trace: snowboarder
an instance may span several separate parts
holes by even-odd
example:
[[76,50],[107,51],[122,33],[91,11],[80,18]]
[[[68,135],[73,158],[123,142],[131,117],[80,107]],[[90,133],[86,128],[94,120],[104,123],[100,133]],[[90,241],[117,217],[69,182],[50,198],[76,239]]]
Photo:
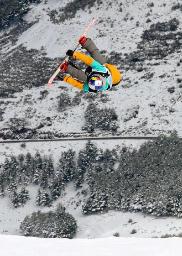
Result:
[[83,36],[79,39],[79,42],[83,48],[87,50],[90,56],[85,54],[81,52],[76,51],[68,50],[66,54],[69,57],[74,60],[79,60],[88,66],[85,71],[82,70],[76,67],[73,63],[69,61],[65,61],[60,67],[60,71],[61,71],[57,77],[59,80],[64,81],[81,90],[85,92],[92,92],[105,91],[110,89],[114,86],[118,85],[123,77],[116,66],[107,63],[106,58],[100,54],[98,49],[94,43],[91,39]]

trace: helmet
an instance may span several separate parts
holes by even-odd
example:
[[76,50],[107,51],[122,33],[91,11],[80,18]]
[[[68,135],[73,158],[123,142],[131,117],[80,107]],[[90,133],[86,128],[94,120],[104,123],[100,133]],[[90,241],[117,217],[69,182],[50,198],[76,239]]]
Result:
[[97,90],[97,91],[101,90],[101,89],[103,85],[103,79],[101,79],[101,77],[95,75],[93,76],[89,79],[89,80],[88,84],[91,89],[93,90]]

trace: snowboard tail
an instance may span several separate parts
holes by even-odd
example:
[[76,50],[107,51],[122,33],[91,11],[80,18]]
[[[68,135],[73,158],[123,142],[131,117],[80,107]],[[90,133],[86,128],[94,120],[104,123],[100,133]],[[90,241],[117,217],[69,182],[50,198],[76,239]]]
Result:
[[[64,62],[69,60],[69,59],[68,55],[59,66],[50,78],[48,82],[48,86],[50,87],[52,86],[54,81],[57,76],[61,71],[60,67]],[[86,36],[87,34],[87,33],[91,27],[92,26],[95,24],[96,19],[94,18],[87,26],[87,28],[86,26],[84,33],[80,36]],[[77,45],[73,51],[76,51],[80,45],[81,44],[77,44]]]

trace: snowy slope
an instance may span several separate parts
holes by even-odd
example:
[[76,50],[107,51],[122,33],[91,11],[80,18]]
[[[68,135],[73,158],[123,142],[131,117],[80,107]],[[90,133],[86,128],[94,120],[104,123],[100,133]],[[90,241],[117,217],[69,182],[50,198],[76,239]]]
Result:
[[25,256],[25,252],[27,256],[49,256],[50,254],[56,256],[60,255],[65,256],[86,256],[84,255],[93,256],[111,256],[116,255],[139,256],[160,256],[158,255],[167,256],[174,256],[181,255],[181,239],[126,239],[116,238],[104,239],[82,240],[53,239],[22,238],[13,236],[0,236],[1,251],[3,256]]
[[[138,213],[132,213],[109,211],[108,213],[88,216],[83,215],[81,209],[85,199],[79,190],[75,190],[73,184],[69,184],[61,197],[55,202],[51,208],[43,207],[45,208],[35,206],[35,198],[37,194],[37,186],[29,186],[26,188],[30,191],[30,199],[25,206],[15,209],[10,202],[10,199],[6,197],[0,199],[0,233],[7,234],[20,235],[19,227],[24,218],[34,212],[39,210],[44,211],[55,210],[58,204],[61,203],[66,209],[66,211],[73,215],[77,222],[78,226],[78,230],[76,238],[97,238],[110,237],[119,232],[120,237],[136,237],[140,238],[145,237],[159,237],[167,235],[175,235],[177,236],[181,234],[182,226],[181,219],[177,218],[159,218],[152,216],[148,216]],[[43,155],[49,155],[51,152],[55,166],[62,152],[72,148],[76,149],[77,152],[85,147],[85,142],[62,142],[42,142],[40,143],[27,143],[25,149],[18,144],[1,144],[0,150],[1,162],[2,162],[5,156],[23,154],[30,152],[33,156],[38,151]],[[144,141],[114,141],[105,141],[93,142],[99,147],[103,149],[116,149],[119,151],[123,146],[131,148],[139,148]],[[133,230],[137,231],[132,234]]]
[[107,238],[112,236],[117,233],[121,237],[128,237],[149,238],[160,237],[168,235],[175,236],[181,236],[182,224],[180,218],[167,217],[169,218],[161,217],[149,216],[139,213],[134,213],[111,211],[107,213],[86,216],[82,214],[81,208],[85,198],[81,194],[79,190],[75,190],[73,184],[69,184],[62,196],[54,203],[52,207],[37,207],[35,204],[35,196],[37,193],[37,186],[28,186],[27,189],[29,190],[31,199],[24,207],[20,207],[16,209],[11,205],[8,198],[4,198],[0,200],[0,218],[1,222],[0,229],[0,234],[17,235],[21,235],[19,227],[24,218],[34,212],[40,211],[45,212],[56,209],[57,206],[60,202],[73,217],[77,220],[78,230],[75,238],[85,238],[89,239],[98,238]]
[[[119,53],[124,58],[124,54],[129,54],[137,50],[138,44],[144,31],[150,28],[151,24],[155,24],[158,22],[167,22],[176,17],[180,22],[177,31],[181,32],[182,24],[182,18],[180,10],[170,11],[174,3],[170,1],[153,1],[154,6],[150,7],[150,1],[115,1],[117,2],[105,1],[98,9],[96,5],[90,9],[80,10],[76,13],[75,17],[60,24],[53,24],[50,18],[49,14],[51,10],[58,10],[65,7],[70,1],[56,1],[50,0],[37,6],[33,5],[31,10],[25,18],[26,21],[30,23],[36,21],[36,23],[20,35],[16,45],[10,48],[8,52],[21,45],[25,46],[28,49],[35,49],[39,50],[43,48],[48,57],[52,58],[59,57],[63,57],[68,48],[73,48],[75,42],[84,29],[85,25],[95,16],[97,19],[97,23],[89,33],[101,50],[106,50],[108,57],[112,51]],[[100,98],[96,99],[98,106],[103,107],[107,106],[114,107],[118,116],[119,127],[118,132],[127,135],[157,135],[163,133],[167,134],[174,130],[178,131],[179,135],[182,135],[181,110],[182,106],[181,99],[181,90],[180,86],[176,81],[181,75],[181,66],[176,63],[180,61],[180,49],[161,60],[152,60],[144,63],[144,67],[143,71],[139,72],[135,70],[126,70],[125,67],[121,67],[124,76],[123,80],[114,92],[105,92],[110,101],[104,104],[100,102]],[[4,109],[3,120],[1,123],[2,127],[7,127],[10,117],[26,118],[28,122],[28,127],[32,128],[36,127],[48,117],[51,118],[52,126],[45,126],[39,131],[46,132],[80,133],[84,123],[84,111],[89,103],[83,97],[80,104],[63,112],[57,110],[58,102],[58,96],[67,89],[66,91],[72,98],[77,95],[78,91],[63,83],[57,83],[54,88],[48,89],[46,84],[39,88],[26,90],[21,93],[15,94],[15,99],[10,99],[8,106]],[[39,99],[40,93],[45,90],[48,90],[48,96],[42,100]],[[175,92],[171,94],[168,90],[171,86],[175,87]],[[146,79],[145,76],[153,74],[152,79]],[[137,108],[138,113],[133,119],[132,116]],[[29,95],[29,102],[25,101],[25,95]],[[64,85],[66,89],[60,89],[59,85]],[[151,22],[146,22],[149,17]],[[136,26],[137,21],[139,25]]]
[[[95,26],[89,33],[101,50],[106,50],[108,57],[113,51],[120,54],[125,59],[125,55],[136,51],[142,35],[145,30],[149,30],[151,25],[160,22],[167,22],[176,17],[180,22],[177,32],[182,30],[182,18],[180,10],[171,11],[174,2],[162,0],[153,0],[154,6],[149,8],[151,2],[147,0],[141,1],[128,0],[118,1],[104,1],[101,8],[96,5],[90,9],[79,10],[75,17],[60,24],[53,24],[48,14],[52,10],[62,8],[71,1],[66,1],[47,0],[38,5],[32,5],[31,11],[26,15],[25,19],[27,23],[36,22],[32,26],[18,36],[18,40],[15,45],[9,45],[2,50],[3,54],[9,56],[20,46],[39,51],[43,48],[47,57],[51,58],[64,57],[66,49],[73,47],[86,25],[94,16],[98,19]],[[145,62],[143,71],[139,72],[134,69],[128,70],[121,66],[124,77],[123,81],[115,90],[105,93],[109,99],[108,103],[103,103],[100,96],[93,101],[100,107],[114,107],[118,116],[119,132],[124,135],[157,135],[161,133],[167,134],[174,130],[182,137],[182,103],[181,98],[182,90],[176,80],[181,77],[181,66],[177,65],[181,57],[181,48],[161,60],[154,59]],[[25,89],[21,92],[15,93],[13,98],[2,99],[0,105],[3,110],[3,119],[0,123],[0,130],[9,127],[10,118],[26,118],[28,128],[35,129],[43,122],[44,126],[38,130],[41,132],[64,133],[83,133],[82,128],[84,124],[84,113],[89,101],[75,89],[63,83],[58,83],[49,90],[46,84],[36,88]],[[69,211],[77,219],[79,226],[78,237],[83,238],[108,237],[118,231],[122,237],[131,236],[132,229],[138,230],[134,236],[147,237],[161,236],[166,234],[179,234],[181,229],[180,220],[172,219],[156,219],[141,215],[110,212],[105,215],[82,217],[79,209],[74,210],[70,203],[75,195],[70,186],[63,200]],[[83,148],[85,143],[67,143],[61,144],[55,143],[27,145],[25,150],[18,145],[0,145],[0,161],[3,162],[5,156],[28,152],[35,153],[38,149],[40,153],[53,154],[56,162],[61,151],[70,148]],[[13,210],[6,199],[1,199],[0,204],[1,209],[0,216],[2,233],[18,234],[19,224],[27,214],[37,210],[37,206],[32,206],[30,201],[25,208]],[[134,243],[143,244],[143,253],[138,248],[140,254],[148,252],[148,248],[153,248],[153,240],[115,240],[99,240],[99,244],[111,242],[111,249],[112,253],[107,255],[113,255],[115,243],[117,241],[122,249],[125,243],[128,247]],[[65,91],[72,99],[76,96],[80,96],[80,103],[73,107],[69,107],[63,112],[58,110],[58,96]],[[98,142],[99,146],[105,148],[114,148],[118,145],[122,147],[123,143],[130,147],[130,142],[112,141],[108,142]],[[152,254],[159,255],[165,251],[166,242],[156,243],[156,249]],[[164,255],[173,255],[170,244],[179,240],[169,240],[169,248]],[[41,93],[48,90],[46,98],[41,99]],[[175,93],[169,93],[168,89],[174,85]],[[153,76],[150,80],[144,77],[153,72]],[[135,119],[131,117],[137,108],[138,113]],[[61,240],[55,242],[60,244],[56,250],[63,246]],[[51,125],[47,125],[47,116],[52,121]],[[93,247],[92,241],[85,241],[89,246]],[[8,220],[6,219],[7,211],[10,215]],[[127,223],[131,217],[133,224]],[[71,255],[70,252],[65,251],[65,255]],[[132,146],[138,146],[134,142],[132,142]],[[31,188],[32,196],[35,188]],[[14,239],[2,237],[1,239]],[[146,22],[149,17],[151,22]],[[21,255],[20,250],[17,255]],[[15,243],[19,243],[17,239]]]

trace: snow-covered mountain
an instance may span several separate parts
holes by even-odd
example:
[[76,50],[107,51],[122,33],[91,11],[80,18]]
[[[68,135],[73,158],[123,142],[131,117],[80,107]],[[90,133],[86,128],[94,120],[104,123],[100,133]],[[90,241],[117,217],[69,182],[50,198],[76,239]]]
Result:
[[[131,136],[155,136],[161,134],[169,134],[175,130],[182,137],[182,77],[181,73],[182,61],[181,53],[182,49],[182,1],[146,0],[141,1],[128,0],[106,1],[94,0],[90,1],[66,0],[62,1],[48,0],[46,1],[30,1],[30,9],[18,20],[0,30],[0,52],[1,56],[0,71],[0,135],[1,141],[5,139],[56,138],[64,136],[77,134],[81,135],[90,133],[85,127],[86,122],[85,113],[89,110],[89,106],[96,106],[90,114],[93,115],[106,108],[114,109],[117,116],[116,124],[117,130],[107,130],[96,126],[92,134],[97,135],[116,134]],[[65,55],[66,50],[75,46],[79,37],[88,23],[94,16],[97,20],[95,26],[90,30],[88,36],[92,38],[103,53],[107,56],[109,61],[118,66],[123,74],[123,81],[113,90],[97,95],[85,95],[72,87],[62,82],[57,82],[52,88],[48,88],[47,83],[49,77]],[[181,225],[180,220],[173,219],[157,219],[134,214],[117,213],[113,212],[100,215],[84,217],[81,213],[81,207],[80,203],[83,199],[82,194],[72,188],[71,184],[59,200],[77,220],[79,225],[78,237],[108,237],[118,232],[122,236],[154,237],[169,234],[180,234]],[[1,164],[6,156],[31,153],[35,156],[37,149],[43,155],[52,154],[56,166],[62,152],[69,149],[74,149],[77,153],[86,146],[84,142],[45,143],[33,144],[0,144]],[[26,215],[43,208],[37,207],[33,201],[37,192],[36,187],[29,187],[31,199],[24,208],[13,209],[7,198],[0,199],[1,210],[0,216],[2,220],[0,233],[19,234],[19,225]],[[144,142],[124,141],[102,141],[95,144],[102,149],[114,149],[118,151],[123,147],[138,148]],[[55,209],[57,202],[50,209]],[[9,211],[9,219],[5,218]],[[48,211],[47,207],[43,211]]]

